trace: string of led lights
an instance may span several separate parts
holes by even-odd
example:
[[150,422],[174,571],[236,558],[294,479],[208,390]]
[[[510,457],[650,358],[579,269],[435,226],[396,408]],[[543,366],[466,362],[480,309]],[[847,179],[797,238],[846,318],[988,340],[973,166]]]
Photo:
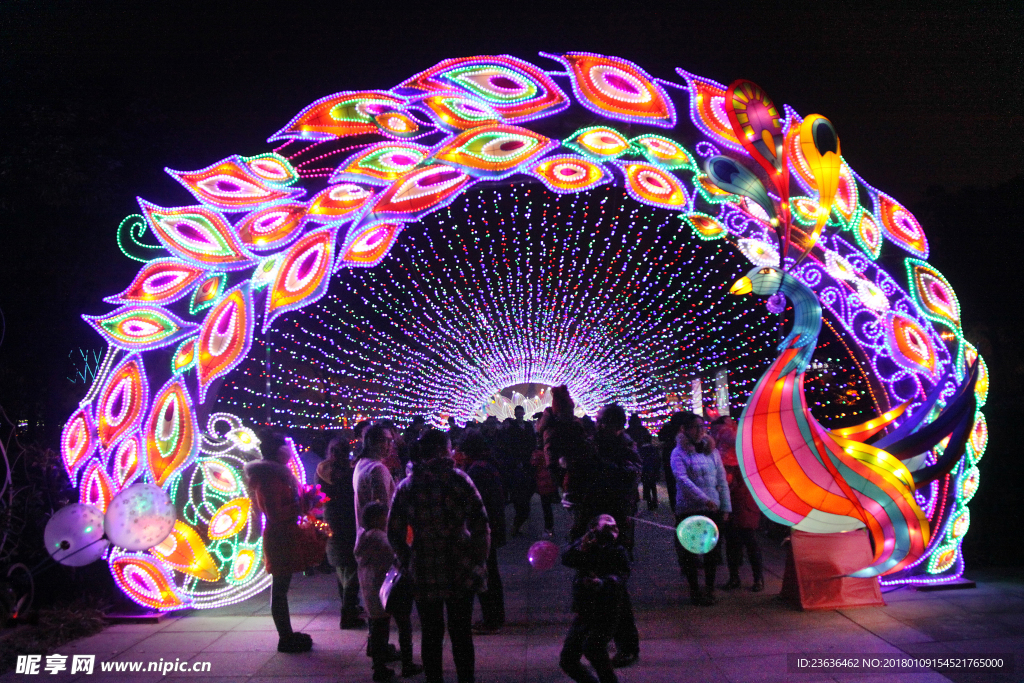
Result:
[[[572,396],[589,413],[614,400],[656,425],[672,410],[665,396],[688,392],[693,377],[707,377],[718,368],[728,368],[732,412],[740,412],[753,382],[769,361],[777,326],[760,301],[728,296],[728,287],[748,264],[727,242],[696,240],[676,213],[643,206],[613,187],[581,195],[556,195],[538,184],[516,184],[492,192],[470,195],[428,219],[395,247],[390,258],[375,269],[345,271],[320,303],[291,314],[271,336],[271,423],[296,428],[336,428],[365,415],[404,420],[421,413],[440,425],[451,415],[461,422],[471,419],[494,393],[518,383],[568,384]],[[260,419],[267,399],[260,358],[254,358],[222,388],[220,408]]]

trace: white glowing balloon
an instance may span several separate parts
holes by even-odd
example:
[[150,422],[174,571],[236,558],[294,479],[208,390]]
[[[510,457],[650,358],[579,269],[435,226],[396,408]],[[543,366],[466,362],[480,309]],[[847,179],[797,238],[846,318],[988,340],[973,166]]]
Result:
[[166,491],[152,484],[138,483],[124,489],[114,497],[108,507],[104,521],[104,530],[112,544],[130,551],[139,551],[146,550],[161,543],[172,531],[176,516],[176,511]]
[[80,503],[73,503],[55,512],[45,526],[44,535],[44,542],[52,558],[63,565],[76,567],[87,565],[101,558],[110,543],[104,538],[104,516],[101,510],[94,506]]

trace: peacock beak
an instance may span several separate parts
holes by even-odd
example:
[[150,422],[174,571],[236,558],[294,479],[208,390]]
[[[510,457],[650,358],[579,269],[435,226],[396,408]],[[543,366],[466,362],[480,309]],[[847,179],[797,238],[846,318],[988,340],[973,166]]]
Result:
[[734,283],[730,289],[730,293],[734,295],[743,295],[752,292],[753,287],[751,279],[745,276]]

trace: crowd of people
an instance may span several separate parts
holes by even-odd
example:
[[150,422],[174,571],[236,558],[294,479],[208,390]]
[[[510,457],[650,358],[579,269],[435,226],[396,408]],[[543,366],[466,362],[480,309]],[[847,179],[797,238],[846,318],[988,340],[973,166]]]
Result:
[[[354,439],[334,438],[316,469],[316,481],[328,498],[322,515],[332,532],[326,543],[326,556],[338,579],[341,629],[368,629],[367,652],[376,682],[390,680],[396,673],[389,665],[400,662],[403,678],[423,673],[429,683],[441,682],[443,638],[447,629],[459,683],[475,681],[474,635],[493,634],[505,627],[505,601],[497,554],[508,538],[520,536],[529,519],[533,496],[539,495],[545,539],[554,539],[554,508],[560,503],[572,516],[562,564],[577,570],[572,585],[572,620],[558,664],[574,681],[617,681],[615,669],[638,661],[641,645],[627,585],[634,554],[636,520],[641,499],[651,511],[659,508],[657,481],[664,475],[669,505],[678,523],[696,514],[711,518],[722,532],[729,577],[722,590],[738,589],[744,549],[753,573],[752,591],[764,590],[761,556],[755,533],[761,514],[742,479],[735,452],[736,424],[726,416],[706,425],[704,417],[690,412],[675,412],[654,437],[639,418],[614,403],[601,407],[595,419],[577,417],[567,386],[552,388],[552,405],[528,422],[521,406],[504,423],[493,417],[460,427],[450,417],[447,432],[432,428],[420,416],[402,431],[390,420],[357,424]],[[272,575],[271,610],[282,653],[309,651],[312,639],[291,629],[287,595],[293,574],[317,563],[317,538],[323,556],[323,539],[301,521],[304,510],[302,487],[285,464],[295,451],[286,435],[270,431],[260,434],[262,459],[246,465],[246,482],[255,508],[266,515],[264,550],[267,572]],[[722,543],[700,556],[676,543],[677,559],[695,605],[715,605],[717,567],[722,563]],[[383,600],[381,589],[396,569],[411,590],[411,600]],[[411,612],[414,604],[421,624],[421,666],[414,660]],[[389,642],[392,618],[398,630],[398,648]],[[471,623],[475,600],[480,601],[482,620]],[[513,515],[509,529],[505,509],[511,504]],[[586,656],[595,673],[581,663]]]

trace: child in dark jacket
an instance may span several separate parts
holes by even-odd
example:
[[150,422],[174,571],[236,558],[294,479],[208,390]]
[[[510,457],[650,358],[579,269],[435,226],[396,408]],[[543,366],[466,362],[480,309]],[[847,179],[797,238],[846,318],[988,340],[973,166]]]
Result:
[[[586,533],[566,550],[562,558],[563,564],[577,571],[573,584],[572,610],[576,615],[564,642],[560,657],[560,668],[577,683],[617,683],[617,677],[608,654],[608,645],[616,629],[625,583],[629,573],[629,560],[625,549],[619,542],[617,524],[611,515],[601,514],[592,520]],[[597,673],[597,678],[581,663],[581,657],[585,655]]]

